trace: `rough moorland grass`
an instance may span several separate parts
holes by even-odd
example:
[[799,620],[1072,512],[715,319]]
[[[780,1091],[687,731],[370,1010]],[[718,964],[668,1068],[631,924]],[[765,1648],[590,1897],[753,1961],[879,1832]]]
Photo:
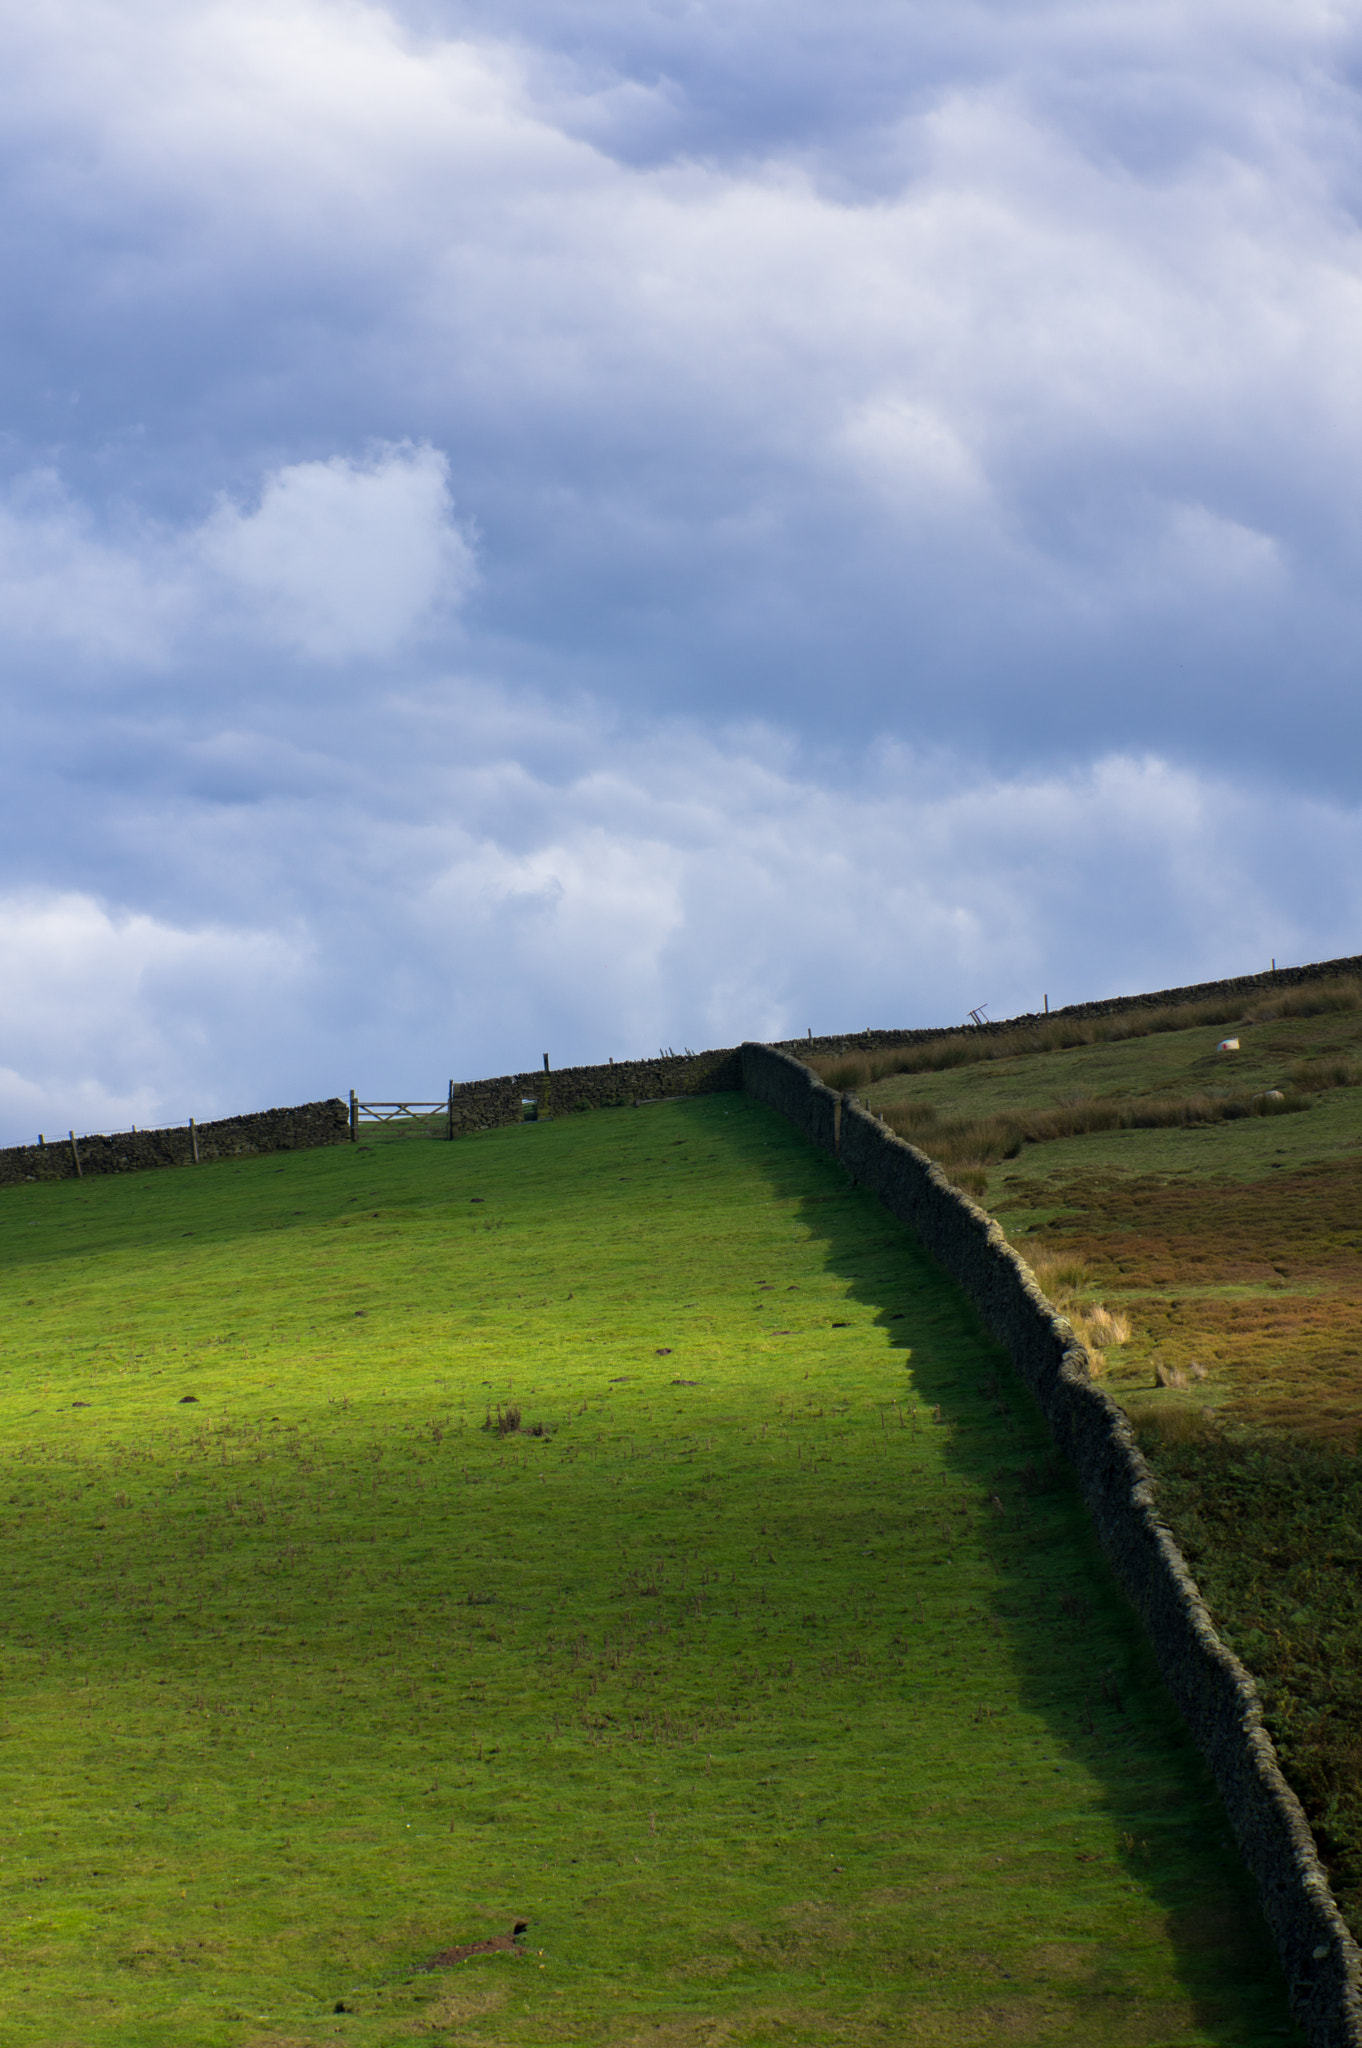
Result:
[[1242,1020],[1255,1025],[1269,1025],[1283,1020],[1355,1013],[1362,1009],[1362,984],[1349,976],[1278,992],[1264,990],[1246,1010],[1244,995],[1206,999],[1158,1008],[1134,1008],[1093,1018],[1057,1016],[1009,1029],[951,1034],[912,1045],[852,1053],[812,1055],[809,1061],[831,1088],[858,1090],[891,1076],[955,1071],[960,1068],[1099,1045],[1118,1044]]
[[[1026,1130],[1012,1157],[954,1170],[980,1191],[1078,1328],[1104,1354],[1107,1385],[1135,1418],[1164,1491],[1164,1508],[1196,1563],[1217,1617],[1263,1685],[1270,1727],[1309,1815],[1344,1914],[1362,1937],[1362,1785],[1355,1733],[1362,1699],[1362,1616],[1356,1596],[1359,1549],[1358,1446],[1362,1441],[1362,1094],[1354,1086],[1362,1038],[1355,983],[1287,993],[1274,1016],[1228,1018],[1191,1030],[1027,1055],[952,1073],[885,1080],[867,1092],[872,1106],[917,1122],[916,1141],[934,1150],[936,1131]],[[1292,1091],[1304,1114],[1134,1128],[1147,1105],[1212,1089],[1245,1098],[1270,1088]],[[1215,1042],[1228,1023],[1241,1042],[1238,1055],[1217,1055]],[[1057,1136],[1068,1117],[1091,1120],[1086,1133]]]
[[[774,1116],[736,1097],[498,1131],[454,1146],[409,1141],[6,1193],[1,1205],[5,1801],[3,2042],[93,2048],[280,2048],[303,2043],[812,2042],[1252,2044],[1290,2037],[1279,1979],[1224,1821],[1030,1406],[958,1297],[879,1211]],[[524,1953],[481,1955],[433,1976],[413,1965],[528,1919]]]
[[1356,1926],[1362,1915],[1362,1833],[1358,1825],[1358,1788],[1362,1783],[1362,1702],[1358,1682],[1362,1648],[1362,1462],[1336,1444],[1293,1441],[1259,1433],[1253,1438],[1205,1429],[1194,1409],[1164,1409],[1144,1416],[1141,1436],[1159,1471],[1161,1493],[1208,1599],[1223,1616],[1234,1648],[1254,1668],[1282,1759],[1310,1812],[1337,1892]]
[[1123,1131],[1179,1129],[1300,1112],[1311,1106],[1310,1098],[1294,1090],[1290,1093],[1278,1089],[1253,1095],[1207,1091],[1181,1097],[1138,1097],[1130,1100],[1074,1101],[1050,1106],[952,1118],[930,1104],[910,1103],[888,1109],[884,1119],[898,1134],[929,1150],[942,1164],[954,1170],[962,1168],[970,1186],[981,1193],[987,1182],[982,1169],[999,1160],[1019,1157],[1026,1146]]

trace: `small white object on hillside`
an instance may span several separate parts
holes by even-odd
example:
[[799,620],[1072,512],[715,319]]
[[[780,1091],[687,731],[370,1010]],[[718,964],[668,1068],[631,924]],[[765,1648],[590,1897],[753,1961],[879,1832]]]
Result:
[[1239,1038],[1227,1038],[1219,1042],[1217,1052],[1237,1052],[1240,1048]]

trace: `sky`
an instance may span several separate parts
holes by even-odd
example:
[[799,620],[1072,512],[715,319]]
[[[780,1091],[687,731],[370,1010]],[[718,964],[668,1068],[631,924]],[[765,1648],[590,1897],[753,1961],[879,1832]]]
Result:
[[441,1096],[449,1079],[762,1039],[997,1016],[1362,951],[1362,1],[966,0],[611,0],[53,0],[0,19],[0,963],[0,1142],[220,1114],[336,1094]]

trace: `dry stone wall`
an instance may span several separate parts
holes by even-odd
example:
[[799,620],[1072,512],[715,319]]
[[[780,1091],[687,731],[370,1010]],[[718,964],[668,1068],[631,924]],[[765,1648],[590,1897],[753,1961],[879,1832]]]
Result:
[[[742,1047],[744,1089],[781,1112],[904,1222],[971,1299],[990,1333],[1003,1343],[1046,1416],[1058,1447],[1073,1466],[1105,1552],[1148,1633],[1168,1687],[1215,1778],[1245,1860],[1254,1875],[1286,1976],[1293,2009],[1313,2048],[1362,2048],[1362,1960],[1333,1899],[1302,1808],[1280,1771],[1249,1673],[1219,1638],[1190,1573],[1155,1505],[1151,1477],[1124,1414],[1089,1375],[1086,1354],[997,1224],[955,1187],[926,1155],[893,1134],[849,1096],[838,1098],[793,1056],[766,1045]],[[1196,997],[1204,990],[1168,992],[1150,1002]],[[1338,973],[1357,963],[1328,963]]]
[[1262,999],[1268,992],[1346,976],[1362,977],[1362,956],[1347,956],[1339,959],[1155,992],[1105,999],[975,1024],[911,1029],[869,1029],[864,1032],[775,1042],[778,1049],[796,1055],[861,1052],[913,1045],[952,1036],[982,1036],[1068,1019],[1095,1018],[1128,1010],[1157,1009],[1185,1003]]
[[662,1055],[650,1060],[625,1061],[503,1076],[456,1085],[453,1097],[453,1134],[457,1136],[522,1121],[524,1100],[534,1100],[540,1116],[545,1117],[743,1087],[741,1059],[736,1047],[694,1054]]
[[0,1148],[0,1185],[84,1177],[190,1164],[197,1158],[204,1161],[343,1143],[350,1137],[348,1106],[338,1098],[304,1105],[270,1110],[183,1127],[67,1138],[45,1144]]

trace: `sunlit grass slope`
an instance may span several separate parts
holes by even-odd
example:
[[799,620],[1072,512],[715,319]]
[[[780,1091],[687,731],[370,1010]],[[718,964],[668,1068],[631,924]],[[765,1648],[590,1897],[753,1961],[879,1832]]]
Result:
[[[216,2044],[910,2042],[1252,2044],[1290,2037],[1270,1947],[1221,1814],[1026,1400],[956,1294],[875,1207],[768,1111],[722,1096],[501,1131],[452,1145],[410,1140],[6,1193],[0,1200],[3,1281],[5,1920],[0,2042],[91,2048],[216,2048]],[[528,1919],[523,1949],[414,1974],[434,1953],[504,1931]]]
[[[1261,1683],[1269,1728],[1308,1813],[1343,1912],[1362,1939],[1362,1460],[1362,988],[1344,980],[1261,996],[1180,1030],[1171,1011],[1154,1034],[1022,1051],[945,1071],[887,1074],[862,1086],[863,1096],[977,1190],[1097,1354],[1108,1388],[1133,1416],[1161,1484],[1162,1502],[1221,1627]],[[1080,1131],[1085,1119],[1150,1104],[1187,1107],[1185,1123]],[[1102,1022],[1112,1033],[1142,1028],[1135,1013]],[[1238,1037],[1238,1053],[1217,1053],[1222,1037]],[[1069,1121],[1076,1134],[1046,1138]]]

